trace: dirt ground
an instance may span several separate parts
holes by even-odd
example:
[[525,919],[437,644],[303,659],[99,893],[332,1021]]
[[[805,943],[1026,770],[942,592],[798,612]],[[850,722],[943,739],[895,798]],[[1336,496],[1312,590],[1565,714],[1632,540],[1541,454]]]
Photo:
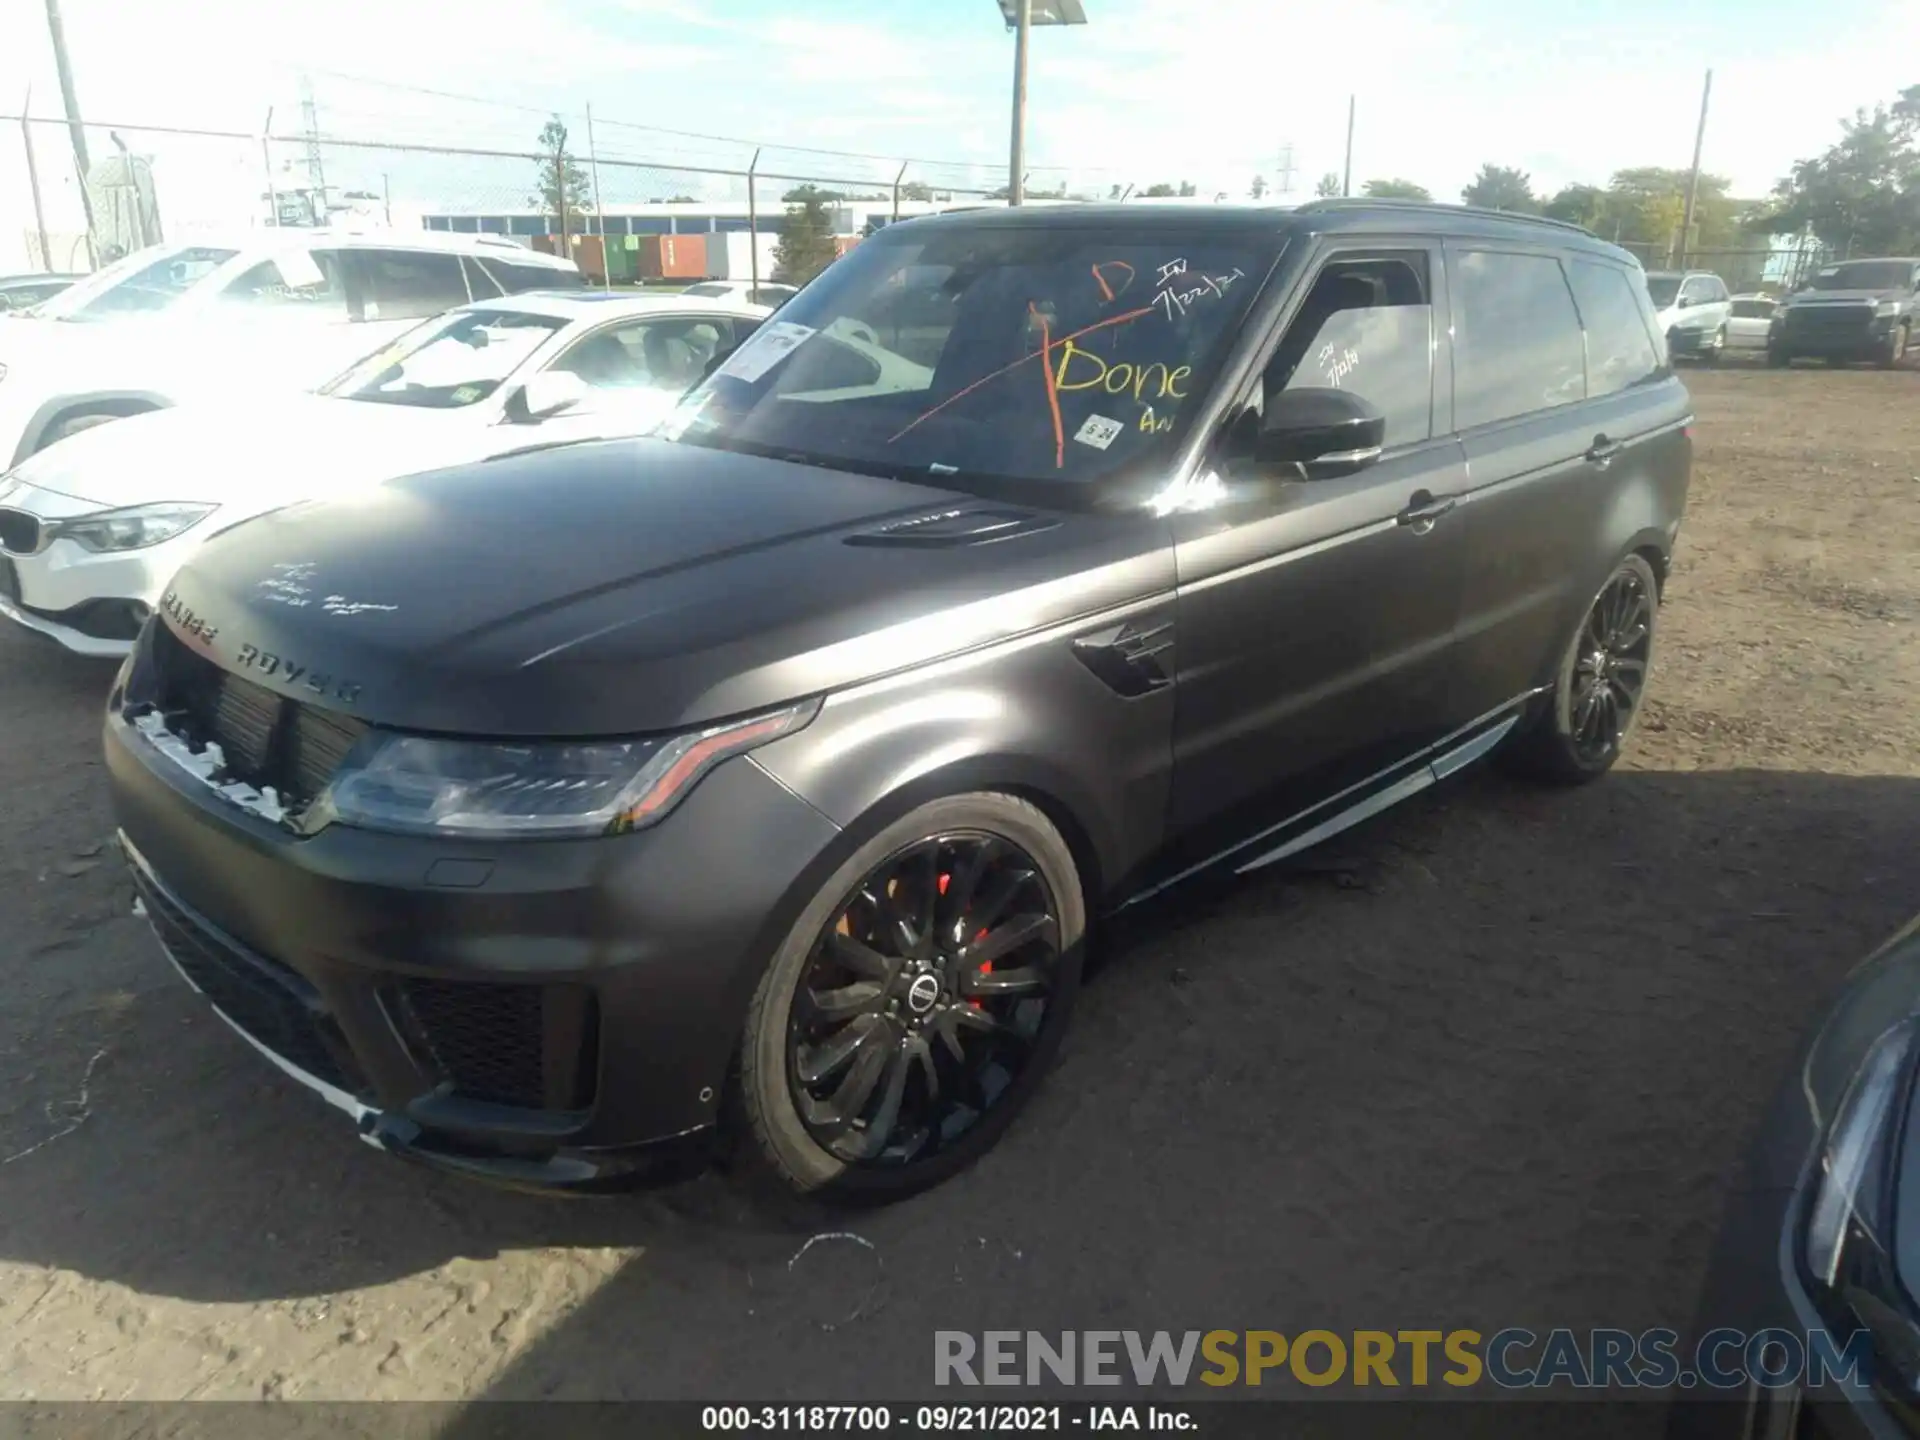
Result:
[[1920,373],[1732,367],[1696,373],[1698,460],[1646,721],[1622,770],[1581,793],[1545,795],[1479,772],[1373,824],[1310,866],[1180,900],[1127,929],[1087,991],[1063,1067],[998,1152],[958,1182],[812,1246],[749,1222],[721,1180],[607,1202],[546,1202],[445,1179],[378,1156],[231,1035],[160,959],[111,856],[95,726],[108,673],[7,632],[0,643],[0,1398],[504,1397],[911,1398],[930,1389],[934,1329],[1647,1326],[1687,1319],[1729,1166],[1814,1005],[1860,955],[1920,904]]

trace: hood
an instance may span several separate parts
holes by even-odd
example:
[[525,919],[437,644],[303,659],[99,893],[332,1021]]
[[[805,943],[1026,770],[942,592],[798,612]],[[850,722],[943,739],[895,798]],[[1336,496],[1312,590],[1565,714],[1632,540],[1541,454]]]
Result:
[[500,440],[480,415],[296,395],[229,407],[193,404],[144,413],[82,431],[23,461],[12,473],[35,488],[110,508],[156,501],[200,501],[221,504],[226,522],[288,503],[420,470],[464,461]]
[[493,736],[602,736],[665,731],[784,703],[1072,618],[1172,586],[1172,555],[1162,520],[1036,511],[904,482],[652,440],[583,444],[412,477],[340,500],[293,506],[211,540],[175,578],[165,623],[190,622],[216,663],[290,695],[342,707],[370,722],[406,729]]
[[1787,306],[1795,308],[1818,305],[1877,303],[1908,298],[1908,291],[1897,289],[1882,289],[1816,290],[1796,293],[1785,302]]

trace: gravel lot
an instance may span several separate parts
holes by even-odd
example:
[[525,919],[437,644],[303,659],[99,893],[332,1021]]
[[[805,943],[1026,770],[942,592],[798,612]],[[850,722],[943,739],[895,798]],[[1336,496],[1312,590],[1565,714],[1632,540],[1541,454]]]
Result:
[[1120,933],[1084,998],[1065,1064],[1003,1147],[942,1191],[854,1225],[871,1247],[829,1239],[794,1259],[800,1238],[755,1225],[717,1178],[651,1196],[572,1204],[497,1193],[382,1159],[234,1038],[176,978],[137,919],[112,853],[94,731],[108,671],[0,634],[0,1166],[0,1398],[719,1396],[845,1400],[925,1393],[935,1329],[1677,1325],[1688,1316],[1728,1167],[1813,1006],[1862,953],[1920,904],[1920,373],[1729,368],[1696,373],[1699,459],[1646,722],[1622,770],[1580,794],[1537,794],[1481,772],[1374,824],[1302,870],[1183,899]]

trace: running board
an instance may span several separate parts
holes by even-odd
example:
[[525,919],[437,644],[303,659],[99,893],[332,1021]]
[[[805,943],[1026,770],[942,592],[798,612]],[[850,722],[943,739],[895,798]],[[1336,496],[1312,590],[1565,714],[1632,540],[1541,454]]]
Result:
[[1257,857],[1235,867],[1235,873],[1244,874],[1297,854],[1398,804],[1473,763],[1493,750],[1519,722],[1518,713],[1424,763],[1392,785],[1371,793],[1342,810]]

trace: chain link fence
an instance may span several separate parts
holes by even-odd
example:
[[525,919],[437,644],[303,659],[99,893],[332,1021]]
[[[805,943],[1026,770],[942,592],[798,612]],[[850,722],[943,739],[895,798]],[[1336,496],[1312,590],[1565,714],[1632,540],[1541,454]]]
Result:
[[[570,247],[595,278],[641,278],[619,256],[641,250],[646,237],[665,234],[745,234],[766,275],[787,207],[809,189],[823,200],[840,247],[903,215],[1004,200],[1006,176],[991,166],[751,144],[574,115],[550,117],[567,127],[562,161],[577,178],[563,207],[551,200],[555,151],[484,143],[502,127],[419,124],[404,142],[379,133],[291,132],[270,113],[258,131],[195,129],[149,124],[88,123],[75,132],[63,119],[33,114],[13,117],[14,141],[0,150],[0,270],[86,271],[143,245],[269,226],[353,225],[502,234],[533,248]],[[1029,199],[1097,198],[1124,190],[1104,172],[1036,169],[1025,180]],[[710,267],[724,274],[729,245],[719,244]],[[82,152],[90,179],[80,183]]]
[[1801,288],[1819,267],[1848,257],[1809,235],[1761,236],[1733,248],[1691,249],[1683,253],[1676,247],[1624,241],[1622,247],[1635,254],[1649,271],[1694,270],[1717,273],[1733,293],[1786,294]]

